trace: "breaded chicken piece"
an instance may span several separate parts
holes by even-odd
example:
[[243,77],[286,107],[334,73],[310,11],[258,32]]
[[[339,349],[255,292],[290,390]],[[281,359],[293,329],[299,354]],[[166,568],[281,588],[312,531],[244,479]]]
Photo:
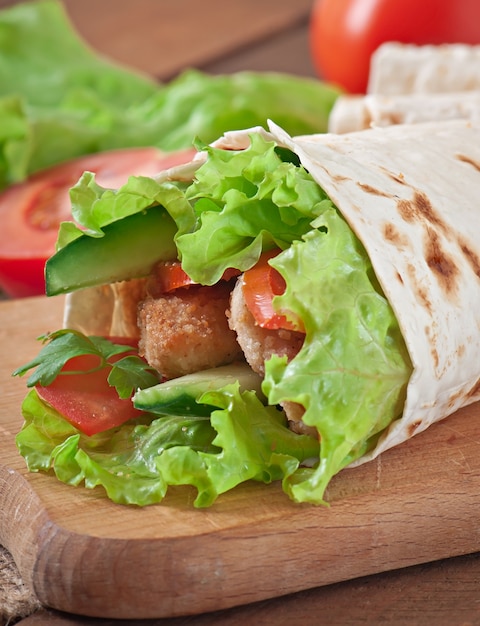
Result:
[[[265,373],[265,362],[273,355],[286,356],[288,360],[293,359],[302,347],[305,335],[299,332],[281,329],[277,330],[266,329],[257,325],[253,316],[246,305],[242,288],[242,279],[240,276],[231,295],[231,305],[228,314],[230,328],[236,332],[238,342],[242,348],[247,362],[254,371],[263,377]],[[317,436],[317,431],[303,424],[301,419],[305,409],[300,405],[292,402],[285,402],[282,406],[288,418],[290,428],[296,432]]]
[[196,286],[178,289],[174,293],[155,298],[149,297],[140,303],[138,310],[138,324],[140,331],[139,350],[149,364],[167,378],[171,378],[230,363],[236,360],[243,360],[243,354],[233,331],[229,328],[226,316],[226,310],[229,304],[231,285],[227,283],[208,287]]
[[277,330],[266,329],[257,325],[244,300],[242,288],[242,277],[237,280],[236,285],[232,292],[230,307],[228,314],[230,328],[236,332],[238,341],[245,355],[246,360],[254,371],[263,377],[265,372],[264,363],[274,354],[281,356],[286,355],[288,360],[292,359],[299,351],[302,346],[304,338],[304,333],[281,329]]

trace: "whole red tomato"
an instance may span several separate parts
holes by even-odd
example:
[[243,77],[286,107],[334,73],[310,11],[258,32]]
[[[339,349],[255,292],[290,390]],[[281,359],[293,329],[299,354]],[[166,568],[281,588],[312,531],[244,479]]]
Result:
[[463,43],[472,44],[480,43],[480,0],[315,0],[312,8],[310,26],[310,44],[313,63],[321,78],[335,83],[351,93],[364,93],[366,89],[371,55],[379,45],[387,41],[419,44]]

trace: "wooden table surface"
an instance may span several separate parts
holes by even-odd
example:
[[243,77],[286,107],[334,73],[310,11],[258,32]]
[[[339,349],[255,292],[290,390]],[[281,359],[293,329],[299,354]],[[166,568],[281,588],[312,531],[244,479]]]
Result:
[[[184,68],[192,66],[214,74],[242,70],[275,70],[315,76],[308,52],[308,22],[311,0],[244,0],[237,2],[218,0],[162,0],[63,0],[66,8],[78,30],[95,49],[115,59],[164,81],[173,77]],[[364,624],[462,626],[480,625],[480,555],[473,554],[346,582],[208,615],[127,623],[141,626],[239,624],[328,624],[332,626]],[[76,617],[45,609],[41,609],[18,622],[23,626],[50,624],[62,626],[81,624],[104,626],[128,622]],[[15,3],[0,0],[0,7]]]

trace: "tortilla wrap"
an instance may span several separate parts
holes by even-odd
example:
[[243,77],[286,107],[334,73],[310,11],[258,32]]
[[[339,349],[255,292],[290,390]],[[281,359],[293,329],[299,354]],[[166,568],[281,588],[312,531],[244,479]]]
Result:
[[378,47],[371,58],[369,79],[366,93],[390,95],[421,93],[461,92],[480,89],[480,45],[474,46],[463,44],[443,44],[438,46],[430,45],[422,46],[392,42],[388,42]]
[[377,126],[382,127],[397,124],[412,124],[433,121],[440,121],[454,119],[462,119],[474,121],[480,121],[480,89],[479,91],[447,93],[400,95],[388,96],[377,94],[368,94],[364,96],[342,96],[338,98],[330,114],[328,130],[332,133],[340,133],[353,132]]
[[[292,138],[274,123],[269,124],[270,133],[258,128],[228,133],[216,143],[217,147],[247,147],[251,132],[263,133],[295,152],[305,167],[338,208],[369,254],[378,279],[397,317],[413,366],[413,372],[408,384],[403,416],[388,427],[373,450],[354,464],[359,464],[404,441],[463,406],[480,398],[480,246],[477,235],[480,231],[480,212],[477,207],[480,194],[480,125],[455,120],[450,122],[397,126],[342,135],[325,134]],[[72,315],[87,293],[82,291],[67,295],[65,326],[81,321]],[[114,308],[101,287],[88,292],[90,298],[100,294],[96,305],[91,301],[84,310],[87,316],[110,302],[110,323],[113,319]],[[88,331],[88,324],[82,323],[81,330]],[[168,175],[174,177],[177,173],[172,169]],[[110,325],[108,332],[118,334]]]

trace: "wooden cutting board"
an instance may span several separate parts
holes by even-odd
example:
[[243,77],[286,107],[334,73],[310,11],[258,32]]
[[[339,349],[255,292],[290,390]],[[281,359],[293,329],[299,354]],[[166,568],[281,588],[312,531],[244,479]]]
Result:
[[0,420],[0,542],[10,550],[23,577],[44,604],[60,610],[97,617],[122,618],[155,618],[199,613],[239,605],[352,578],[480,550],[478,522],[480,515],[480,407],[477,403],[461,411],[367,465],[344,471],[329,486],[330,508],[292,504],[276,484],[268,486],[248,484],[222,496],[212,508],[198,511],[192,508],[193,493],[187,489],[175,488],[162,504],[141,509],[113,504],[103,497],[101,489],[92,491],[60,484],[52,475],[27,474],[23,460],[16,452],[14,437],[22,423],[20,405],[25,392],[25,380],[10,377],[12,370],[38,353],[39,345],[34,338],[61,325],[63,299],[34,298],[0,303],[1,375]]

